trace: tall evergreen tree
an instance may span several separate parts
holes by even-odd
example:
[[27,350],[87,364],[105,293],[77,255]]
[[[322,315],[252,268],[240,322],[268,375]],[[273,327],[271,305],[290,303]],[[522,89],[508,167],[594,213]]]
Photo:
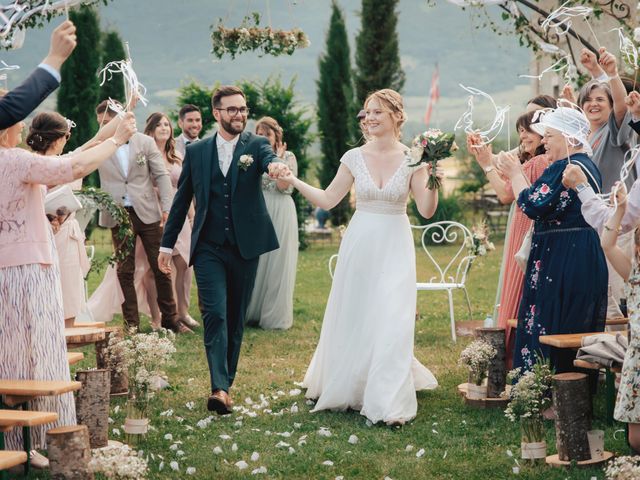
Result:
[[356,51],[355,58],[356,64],[355,81],[357,104],[361,108],[368,94],[378,89],[390,88],[401,92],[405,81],[405,75],[400,63],[398,35],[396,31],[397,21],[397,14],[395,10],[398,0],[362,0],[361,29],[356,38]]
[[71,56],[63,65],[61,71],[62,80],[57,99],[57,109],[64,116],[74,121],[76,125],[67,144],[67,150],[72,150],[83,144],[91,138],[97,130],[97,122],[95,116],[95,108],[98,102],[99,82],[97,75],[100,65],[100,49],[95,47],[100,45],[100,38],[101,34],[98,15],[94,8],[83,6],[69,11],[70,20],[76,25],[77,45]]
[[[353,133],[354,117],[355,117],[349,46],[343,13],[335,1],[333,1],[331,19],[327,34],[325,51],[319,61],[319,79],[317,83],[317,106],[318,128],[320,135],[320,143],[322,154],[322,163],[318,175],[321,185],[324,189],[329,185],[336,174],[340,164],[340,158],[351,146],[354,137]],[[346,223],[350,214],[349,195],[337,206],[331,210],[331,221],[334,226]]]
[[[112,61],[126,60],[126,54],[122,39],[117,31],[111,30],[103,34],[102,47],[102,57],[101,62],[103,66]],[[125,100],[125,89],[122,74],[114,74],[112,78],[104,83],[99,92],[99,101],[109,98],[119,101],[124,104]]]

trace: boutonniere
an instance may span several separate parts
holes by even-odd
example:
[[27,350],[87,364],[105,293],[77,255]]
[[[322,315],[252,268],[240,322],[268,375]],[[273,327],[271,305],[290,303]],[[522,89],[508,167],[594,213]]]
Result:
[[247,169],[251,166],[254,161],[252,155],[248,154],[246,154],[239,157],[239,166],[243,171],[247,171]]
[[142,166],[146,164],[147,160],[146,156],[143,152],[139,152],[136,157],[136,161],[137,165]]

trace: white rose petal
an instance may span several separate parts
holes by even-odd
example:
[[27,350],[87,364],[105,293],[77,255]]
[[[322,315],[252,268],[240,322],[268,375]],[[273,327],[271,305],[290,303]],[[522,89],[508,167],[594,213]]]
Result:
[[367,427],[371,427],[373,424],[368,418],[365,423]]
[[251,405],[255,402],[249,397],[246,397],[244,401],[245,401],[246,404]]
[[114,422],[114,420],[110,417],[108,417],[108,422],[109,424],[113,424]]
[[236,443],[232,443],[234,444],[232,445],[231,449],[233,452],[237,452],[238,451],[238,447]]
[[298,413],[299,411],[299,407],[295,404],[290,408],[290,412],[293,413]]
[[289,447],[288,452],[290,455],[295,453],[295,449],[293,447]]
[[213,453],[217,455],[222,454],[223,452],[221,448],[222,447],[217,446],[213,448]]
[[332,434],[331,433],[328,428],[324,427],[321,427],[317,432],[318,435],[320,436],[327,437],[331,437]]
[[349,438],[348,441],[349,443],[354,445],[358,443],[359,440],[357,436],[352,434]]
[[219,435],[219,438],[223,440],[230,440],[231,438],[232,437],[226,434],[221,434],[223,435]]
[[324,460],[326,461],[322,462],[322,465],[329,466],[333,466],[334,464],[333,462],[329,460]]
[[165,462],[161,461],[158,467],[158,470],[161,471],[162,471],[164,467],[164,463]]
[[434,429],[432,429],[432,433],[436,434],[440,433]]
[[179,449],[176,453],[177,456],[183,456],[185,455],[184,451],[180,450]]
[[196,469],[193,467],[188,467],[186,471],[186,472],[188,475],[192,475],[196,473]]
[[113,429],[112,430],[112,434],[115,436],[120,436],[120,430],[116,428],[115,428]]
[[174,451],[178,450],[179,447],[177,443],[172,444],[169,448],[170,448],[170,450]]
[[300,389],[293,389],[289,391],[289,396],[297,396],[301,394],[302,393]]
[[281,441],[276,444],[276,448],[286,448],[290,446],[288,443]]
[[120,408],[119,404],[118,406],[117,404],[114,408],[114,413],[118,414],[117,413],[119,412]]
[[302,387],[303,385],[303,383],[301,382],[294,381],[294,383],[293,381],[294,385],[299,386],[297,387]]
[[251,461],[256,462],[260,457],[259,453],[254,451],[251,456]]
[[173,460],[170,464],[171,469],[175,471],[179,471],[179,466],[178,462],[174,461]]
[[244,460],[240,460],[242,461],[239,461],[234,464],[238,469],[243,470],[247,468],[248,468],[248,464]]
[[285,394],[285,392],[281,390],[280,390],[276,392],[276,395],[280,396],[284,396]]
[[344,480],[344,476],[338,476],[334,479],[337,480]]
[[308,399],[305,403],[310,406],[313,406],[314,404],[314,402],[313,401],[309,399],[309,401]]
[[298,429],[301,428],[302,424],[300,423],[294,423],[293,426],[294,424],[294,428]]
[[425,454],[425,449],[421,448],[416,454],[416,457],[419,458],[423,457]]
[[251,474],[253,475],[262,474],[266,474],[267,472],[267,468],[264,466],[262,466],[253,470],[252,470]]
[[521,469],[517,466],[513,466],[515,467],[512,467],[512,472],[515,474],[519,474],[520,470]]
[[409,452],[413,450],[414,448],[414,446],[409,444],[405,447],[405,451]]
[[195,403],[192,401],[190,401],[185,404],[186,409],[193,410],[195,406]]
[[282,437],[287,438],[291,437],[291,433],[289,432],[281,432],[283,433],[278,433],[278,435]]
[[210,423],[205,420],[199,420],[196,425],[201,429],[205,429],[209,424]]
[[172,441],[173,439],[173,437],[171,433],[168,433],[164,435],[164,439],[167,440]]

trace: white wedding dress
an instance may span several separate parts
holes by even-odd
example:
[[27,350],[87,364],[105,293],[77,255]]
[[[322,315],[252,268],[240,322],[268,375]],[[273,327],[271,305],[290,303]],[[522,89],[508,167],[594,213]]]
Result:
[[346,152],[340,161],[350,169],[355,180],[356,210],[341,242],[331,290],[326,308],[319,342],[304,379],[303,386],[307,388],[306,397],[317,400],[313,411],[355,409],[373,422],[383,421],[389,423],[409,421],[416,416],[417,408],[416,390],[433,389],[439,385],[432,373],[415,359],[413,354],[416,305],[416,281],[415,248],[406,209],[411,177],[417,167],[410,167],[408,157],[381,189],[376,186],[368,170],[360,147]]

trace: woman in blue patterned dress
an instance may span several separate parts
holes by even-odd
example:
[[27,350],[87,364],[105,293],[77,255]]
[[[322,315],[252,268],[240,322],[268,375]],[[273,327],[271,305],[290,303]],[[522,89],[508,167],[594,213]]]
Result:
[[535,221],[530,255],[524,279],[523,294],[518,313],[518,323],[513,366],[529,370],[536,361],[536,353],[549,358],[557,373],[572,371],[575,353],[570,350],[553,348],[539,343],[539,335],[545,335],[603,331],[607,304],[607,266],[597,233],[585,220],[580,212],[581,204],[576,192],[562,186],[563,171],[569,162],[579,165],[585,172],[593,189],[599,192],[601,184],[600,173],[589,157],[589,145],[587,139],[589,124],[583,112],[566,107],[560,107],[547,113],[534,128],[544,134],[543,143],[552,163],[530,187],[518,164],[504,159],[498,166],[511,178],[518,205],[527,216]]

